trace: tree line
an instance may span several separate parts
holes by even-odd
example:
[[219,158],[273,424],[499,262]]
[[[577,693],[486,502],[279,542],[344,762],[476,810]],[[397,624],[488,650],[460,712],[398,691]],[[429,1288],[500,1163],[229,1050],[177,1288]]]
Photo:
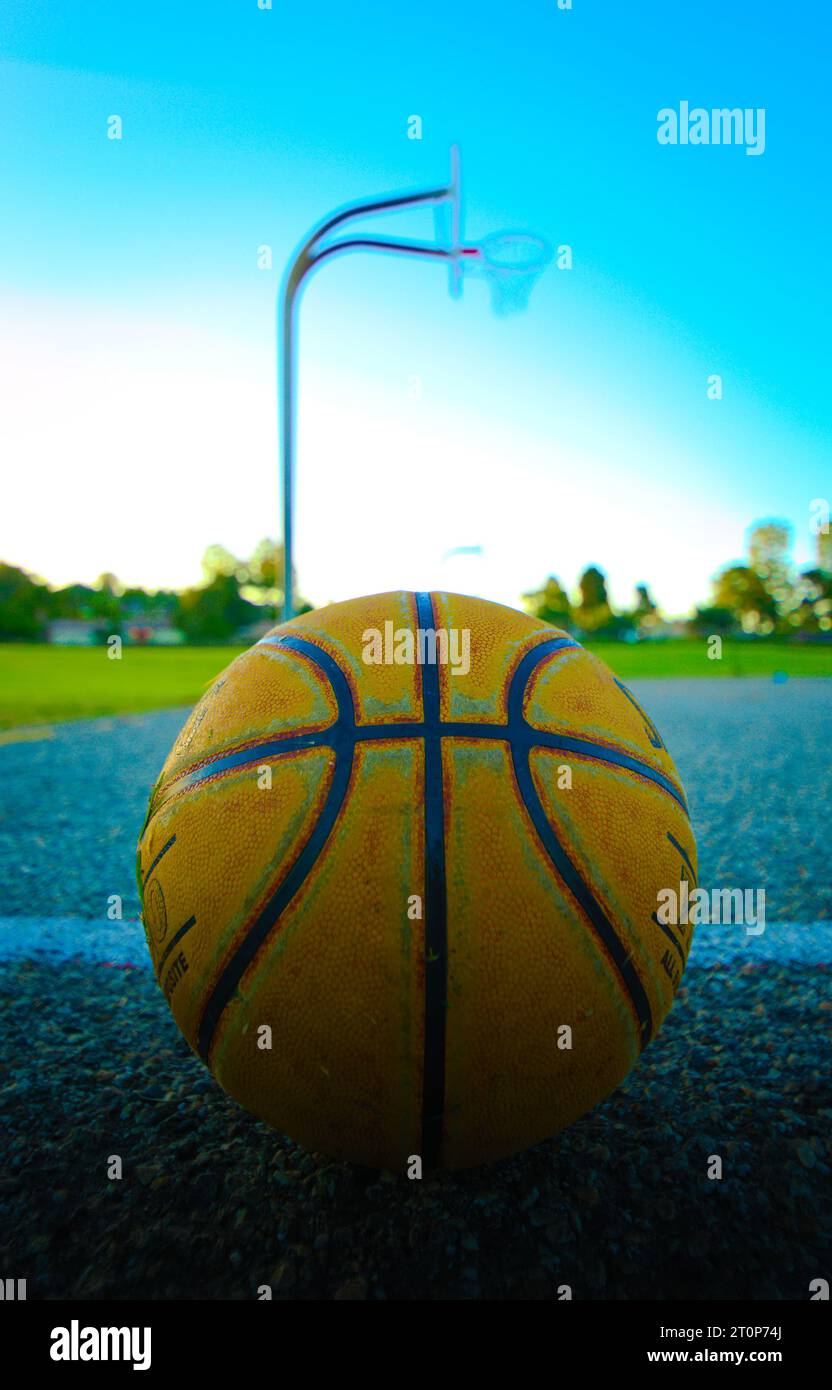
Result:
[[[0,640],[29,641],[48,640],[53,625],[63,620],[94,624],[105,641],[108,635],[128,635],[131,630],[150,631],[168,630],[181,635],[190,644],[226,643],[264,620],[275,622],[283,604],[283,548],[267,538],[258,544],[250,558],[241,560],[219,545],[208,546],[202,561],[203,582],[180,591],[124,587],[112,573],[102,574],[94,585],[74,584],[56,588],[19,568],[0,562]],[[307,611],[310,605],[300,600],[297,611]]]
[[[791,563],[792,530],[786,522],[769,521],[756,524],[750,529],[747,562],[725,565],[714,578],[710,602],[698,606],[683,625],[691,636],[750,634],[763,637],[797,635],[832,638],[832,536],[828,531],[817,533],[817,562],[800,571]],[[533,615],[580,635],[622,640],[631,637],[658,635],[667,626],[646,584],[636,585],[634,604],[628,609],[615,611],[608,598],[605,573],[591,565],[581,574],[573,601],[555,577],[551,575],[540,590],[524,595],[526,606]]]
[[[203,557],[203,582],[180,591],[123,587],[113,574],[102,574],[94,585],[73,584],[57,588],[19,568],[0,562],[0,641],[47,641],[53,624],[62,620],[81,621],[95,625],[102,641],[112,634],[128,635],[131,630],[168,629],[192,643],[212,644],[246,639],[246,630],[279,620],[283,602],[283,547],[265,537],[248,559],[240,559],[218,544],[210,546]],[[785,522],[767,521],[750,528],[747,562],[725,566],[714,578],[709,603],[697,607],[684,626],[691,635],[746,633],[761,636],[797,635],[832,638],[832,537],[827,531],[817,534],[817,562],[799,572],[790,560],[791,530]],[[616,610],[609,599],[605,572],[593,564],[582,572],[572,597],[554,575],[539,589],[523,596],[530,614],[580,635],[618,640],[660,635],[669,629],[646,583],[637,586],[631,608]],[[308,611],[313,605],[297,598],[296,611]]]

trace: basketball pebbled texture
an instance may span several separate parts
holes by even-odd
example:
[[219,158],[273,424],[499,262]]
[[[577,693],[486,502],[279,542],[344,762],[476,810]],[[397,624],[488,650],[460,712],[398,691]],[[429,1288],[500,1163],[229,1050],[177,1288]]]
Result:
[[[459,1168],[497,1159],[539,1142],[572,1122],[618,1086],[669,1011],[690,948],[690,928],[657,923],[658,890],[696,882],[696,849],[678,773],[654,725],[608,669],[567,634],[506,607],[458,595],[390,593],[337,604],[286,622],[230,664],[199,702],[176,741],[154,790],[137,854],[147,940],[158,979],[182,1033],[228,1093],[253,1113],[313,1150],[402,1172],[414,1154],[428,1167]],[[366,630],[384,632],[403,628],[469,631],[471,668],[464,675],[441,663],[367,664]]]

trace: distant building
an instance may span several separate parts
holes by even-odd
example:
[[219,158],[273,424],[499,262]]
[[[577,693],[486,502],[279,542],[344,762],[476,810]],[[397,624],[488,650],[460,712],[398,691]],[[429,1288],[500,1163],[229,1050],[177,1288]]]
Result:
[[659,619],[645,636],[648,640],[685,638],[689,635],[688,619],[676,618],[674,619]]
[[130,616],[124,630],[125,640],[132,645],[181,645],[185,640],[185,634],[179,629],[175,628],[168,618],[138,613]]
[[102,619],[91,620],[81,619],[56,619],[47,625],[46,638],[49,643],[61,645],[86,646],[104,643],[108,630],[108,624]]

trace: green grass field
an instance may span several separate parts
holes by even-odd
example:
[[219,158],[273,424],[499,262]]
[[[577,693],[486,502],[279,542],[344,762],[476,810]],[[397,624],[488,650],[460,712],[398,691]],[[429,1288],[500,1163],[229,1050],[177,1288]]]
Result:
[[709,660],[707,653],[707,642],[690,639],[680,639],[634,644],[609,642],[585,643],[588,649],[605,661],[620,679],[660,677],[770,677],[783,672],[787,677],[832,676],[832,646],[795,645],[785,642],[723,642],[721,660]]
[[53,647],[46,645],[1,644],[0,649],[0,729],[24,725],[159,709],[164,707],[192,705],[223,667],[237,655],[240,648],[218,647],[149,648],[124,646],[121,660],[110,660],[104,647]]
[[[124,647],[121,661],[109,660],[105,647],[79,648],[36,645],[0,644],[0,729],[193,704],[216,675],[235,657],[240,649],[224,647],[143,648]],[[740,676],[771,677],[779,671],[791,677],[832,676],[832,648],[787,645],[783,643],[724,643],[722,660],[709,661],[705,642],[679,640],[659,643],[633,645],[601,642],[587,645],[623,679],[643,677],[717,677]]]

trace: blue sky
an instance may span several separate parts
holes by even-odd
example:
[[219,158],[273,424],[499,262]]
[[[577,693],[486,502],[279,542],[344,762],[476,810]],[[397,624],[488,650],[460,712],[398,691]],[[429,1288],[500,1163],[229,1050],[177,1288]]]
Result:
[[[5,0],[0,17],[0,354],[0,446],[7,477],[0,529],[0,556],[60,582],[113,570],[126,582],[181,586],[197,578],[202,549],[215,540],[242,554],[277,527],[274,303],[281,272],[297,241],[320,217],[348,200],[443,182],[453,141],[462,147],[467,238],[522,226],[572,248],[574,269],[547,271],[523,317],[495,318],[482,282],[451,302],[441,269],[410,260],[348,256],[323,269],[306,290],[301,315],[297,563],[301,590],[317,603],[392,587],[455,587],[512,602],[554,571],[570,587],[586,563],[602,565],[620,604],[643,579],[670,613],[706,598],[713,570],[742,554],[747,524],[774,515],[794,525],[796,560],[810,560],[809,504],[832,490],[828,325],[830,219],[824,58],[830,25],[819,2],[792,14],[772,0],[689,4],[535,3],[510,10],[489,0],[454,18],[445,4],[258,8],[255,0],[194,3]],[[659,145],[656,113],[685,99],[693,106],[766,108],[766,152],[754,158],[738,147]],[[378,223],[377,230],[432,236],[428,212]],[[724,399],[708,400],[707,379],[722,375]],[[257,247],[272,247],[273,269],[257,269]],[[122,117],[123,140],[107,139],[107,119]],[[411,116],[421,117],[421,141],[407,138]],[[454,547],[481,547],[481,554],[446,558]]]

